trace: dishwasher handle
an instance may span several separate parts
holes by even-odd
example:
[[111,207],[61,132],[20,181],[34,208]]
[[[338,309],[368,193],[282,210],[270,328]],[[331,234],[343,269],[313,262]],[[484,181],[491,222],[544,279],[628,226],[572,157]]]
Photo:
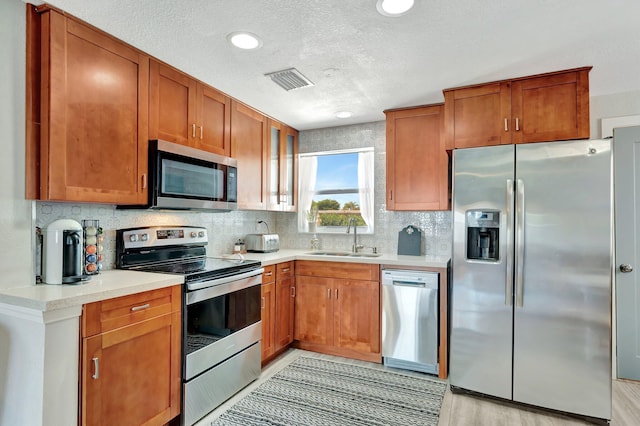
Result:
[[437,290],[439,287],[439,274],[435,272],[422,272],[399,270],[384,270],[382,274],[382,286],[388,286],[403,287],[419,289],[430,289]]
[[392,283],[393,286],[399,286],[416,287],[425,288],[427,283],[423,282],[415,281],[397,280],[393,280]]

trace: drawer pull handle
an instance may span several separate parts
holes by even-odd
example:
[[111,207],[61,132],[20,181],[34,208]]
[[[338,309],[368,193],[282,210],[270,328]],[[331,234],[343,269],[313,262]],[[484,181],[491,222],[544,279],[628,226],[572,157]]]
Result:
[[286,267],[288,268],[284,268],[283,267],[282,272],[289,272],[290,270],[290,268]]
[[506,117],[504,120],[504,131],[507,132],[508,132],[508,120]]
[[203,126],[199,126],[200,130],[200,140],[204,139],[203,138]]
[[99,358],[95,357],[91,359],[93,360],[94,366],[94,373],[91,377],[95,380],[99,378]]
[[296,288],[297,287],[293,286],[291,288],[291,297],[294,298],[296,297]]
[[195,138],[196,136],[196,124],[194,123],[192,123],[192,137]]
[[338,289],[335,289],[335,297],[337,301],[338,298]]
[[519,120],[518,116],[517,118],[516,116],[515,123],[515,127],[516,131],[520,131]]
[[261,309],[264,309],[265,307],[265,297],[261,297]]
[[328,299],[331,299],[331,289],[329,288],[327,289]]
[[265,272],[264,274],[265,276],[269,276],[269,277],[273,275],[273,272]]
[[147,304],[132,307],[131,310],[133,312],[135,312],[146,309],[150,307],[150,305],[149,303],[145,303]]

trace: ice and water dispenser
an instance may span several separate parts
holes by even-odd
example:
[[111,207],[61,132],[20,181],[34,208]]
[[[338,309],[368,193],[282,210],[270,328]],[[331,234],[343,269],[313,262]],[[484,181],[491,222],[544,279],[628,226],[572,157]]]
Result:
[[471,260],[490,261],[499,261],[499,239],[500,217],[500,211],[494,210],[467,210],[466,215],[467,247],[467,259]]

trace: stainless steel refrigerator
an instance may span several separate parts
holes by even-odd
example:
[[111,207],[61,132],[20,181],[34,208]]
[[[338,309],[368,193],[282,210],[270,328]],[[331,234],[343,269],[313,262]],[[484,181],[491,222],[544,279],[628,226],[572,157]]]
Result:
[[450,363],[450,383],[454,390],[467,390],[528,404],[600,419],[611,419],[611,289],[612,253],[612,161],[610,140],[583,140],[463,149],[453,151],[453,240]]

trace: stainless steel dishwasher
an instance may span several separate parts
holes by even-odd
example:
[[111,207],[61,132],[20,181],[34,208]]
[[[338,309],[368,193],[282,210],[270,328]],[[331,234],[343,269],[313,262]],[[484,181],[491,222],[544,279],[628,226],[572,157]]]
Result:
[[384,269],[382,273],[382,353],[384,365],[392,367],[437,374],[438,370],[439,322],[439,312],[438,308],[439,274],[431,272],[408,270]]

